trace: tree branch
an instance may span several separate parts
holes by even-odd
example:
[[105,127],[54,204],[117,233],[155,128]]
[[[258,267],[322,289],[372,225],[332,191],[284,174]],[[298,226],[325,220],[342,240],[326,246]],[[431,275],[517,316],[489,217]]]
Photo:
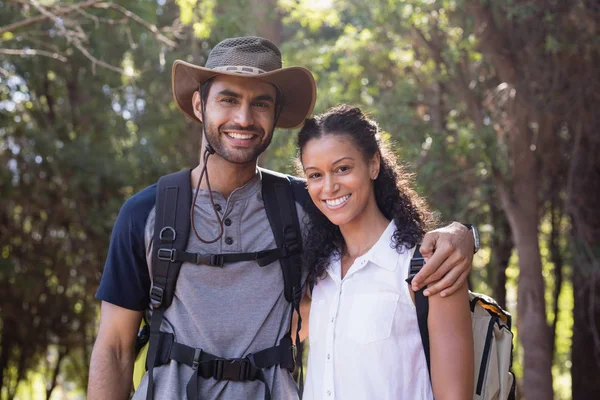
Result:
[[0,54],[12,55],[25,56],[43,56],[55,59],[62,62],[68,62],[67,58],[60,54],[56,52],[51,52],[43,50],[35,49],[4,49],[0,48]]
[[177,44],[173,41],[164,36],[155,25],[148,22],[134,13],[120,5],[108,2],[104,3],[100,3],[93,6],[95,8],[113,9],[119,12],[143,26],[154,34],[158,40],[171,48],[177,47]]
[[[90,0],[71,6],[58,8],[51,13],[43,13],[40,15],[33,17],[27,18],[23,20],[4,27],[0,28],[0,35],[6,32],[12,32],[21,28],[44,21],[52,18],[52,15],[56,17],[62,15],[69,14],[79,9],[85,8],[89,7],[95,3],[99,2],[101,0]],[[30,2],[18,1],[18,3],[23,4],[30,4],[39,9],[34,3],[37,2]]]

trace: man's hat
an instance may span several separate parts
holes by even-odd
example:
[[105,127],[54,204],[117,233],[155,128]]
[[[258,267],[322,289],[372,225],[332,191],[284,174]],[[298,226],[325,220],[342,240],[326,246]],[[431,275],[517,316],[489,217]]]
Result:
[[302,67],[293,67],[283,68],[280,50],[275,44],[264,38],[247,36],[243,37],[226,39],[215,46],[210,53],[205,68],[179,60],[174,61],[172,72],[172,84],[174,99],[179,109],[193,120],[201,122],[194,114],[192,99],[194,93],[202,83],[211,78],[219,75],[232,76],[243,76],[249,79],[258,79],[275,85],[283,95],[283,105],[281,113],[277,122],[277,126],[283,128],[295,128],[299,126],[311,115],[316,99],[316,84],[310,71]]

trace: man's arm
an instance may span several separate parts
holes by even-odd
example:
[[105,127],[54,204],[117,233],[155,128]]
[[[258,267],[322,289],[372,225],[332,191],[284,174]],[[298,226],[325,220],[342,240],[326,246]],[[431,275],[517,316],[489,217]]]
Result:
[[87,396],[88,400],[113,399],[128,399],[131,390],[133,369],[135,358],[135,343],[143,312],[130,310],[103,301],[101,307],[100,323],[98,335],[93,349],[90,366],[88,390]]
[[415,277],[412,282],[412,289],[416,291],[423,286],[431,284],[424,293],[427,297],[439,293],[443,297],[453,294],[459,288],[464,285],[470,272],[475,246],[472,232],[465,225],[455,222],[448,226],[428,232],[424,237],[420,249],[421,253],[427,261],[425,265]]

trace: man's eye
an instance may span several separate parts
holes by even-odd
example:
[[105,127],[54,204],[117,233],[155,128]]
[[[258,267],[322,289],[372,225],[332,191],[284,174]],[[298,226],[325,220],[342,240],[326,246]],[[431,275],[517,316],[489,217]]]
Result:
[[261,108],[268,108],[269,106],[269,104],[265,102],[256,102],[255,101],[254,106]]
[[232,104],[236,103],[236,99],[232,98],[224,98],[220,101],[222,102]]

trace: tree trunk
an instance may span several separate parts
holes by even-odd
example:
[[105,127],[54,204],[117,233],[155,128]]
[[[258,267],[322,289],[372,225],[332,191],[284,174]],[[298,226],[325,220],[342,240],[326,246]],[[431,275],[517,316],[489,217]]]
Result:
[[47,382],[46,389],[46,400],[49,400],[52,394],[52,393],[56,386],[57,380],[62,362],[68,353],[68,346],[64,346],[61,350],[59,345],[58,355],[56,363],[52,371],[50,382]]
[[490,199],[490,211],[492,223],[494,230],[491,240],[491,247],[490,266],[489,273],[493,274],[491,277],[493,296],[500,306],[506,309],[506,270],[508,266],[512,252],[513,244],[510,225],[503,210],[498,209],[497,203],[494,199]]
[[587,119],[581,118],[579,124],[578,129],[575,133],[575,142],[569,181],[569,189],[567,205],[572,224],[574,265],[573,270],[574,316],[572,351],[572,400],[600,399],[600,325],[600,214],[598,210],[598,195],[600,188],[600,144],[596,136],[599,123],[593,124],[588,121],[595,121],[593,117]]
[[542,274],[542,265],[538,240],[539,216],[538,204],[539,164],[532,143],[532,137],[529,127],[529,116],[517,95],[512,101],[508,114],[511,118],[505,130],[511,166],[511,176],[507,183],[499,175],[496,180],[502,204],[508,218],[518,254],[520,270],[518,284],[517,322],[519,329],[519,338],[523,346],[524,358],[523,394],[526,399],[549,400],[553,398],[553,391],[551,370],[552,364],[552,350],[550,329],[547,323],[545,305],[545,286]]

